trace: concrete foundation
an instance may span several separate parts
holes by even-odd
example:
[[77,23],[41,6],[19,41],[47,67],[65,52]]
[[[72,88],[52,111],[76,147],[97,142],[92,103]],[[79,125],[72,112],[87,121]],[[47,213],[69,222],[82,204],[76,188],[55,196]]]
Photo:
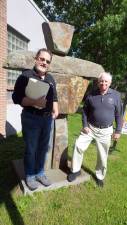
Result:
[[40,184],[39,188],[34,191],[30,191],[25,182],[25,177],[23,161],[24,160],[20,159],[18,160],[14,160],[12,163],[17,175],[19,180],[19,184],[22,191],[24,195],[31,195],[35,192],[44,191],[52,190],[71,185],[76,185],[82,183],[83,183],[90,180],[90,175],[88,175],[85,171],[81,170],[81,174],[80,176],[76,178],[76,180],[72,182],[68,182],[67,179],[67,172],[65,172],[59,169],[50,169],[46,171],[47,178],[48,177],[51,181],[52,183],[53,184],[47,187],[46,187]]

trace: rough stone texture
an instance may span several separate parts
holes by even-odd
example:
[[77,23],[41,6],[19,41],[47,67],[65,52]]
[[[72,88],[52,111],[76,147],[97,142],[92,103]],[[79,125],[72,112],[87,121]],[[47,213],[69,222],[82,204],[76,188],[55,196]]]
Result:
[[89,81],[81,77],[75,76],[70,76],[62,74],[57,74],[51,73],[53,76],[55,80],[57,85],[57,89],[59,104],[59,110],[60,114],[68,114],[75,113],[77,110],[83,98],[85,93],[88,86]]
[[7,55],[7,0],[1,0],[0,3],[0,139],[6,136],[6,130],[5,126],[6,120],[7,100],[7,71],[1,67],[6,59]]
[[52,168],[52,164],[53,152],[53,147],[54,143],[53,145],[54,139],[54,134],[55,136],[54,127],[54,120],[52,123],[52,127],[50,135],[50,138],[48,151],[45,164],[45,170],[48,170]]
[[55,131],[54,144],[53,155],[52,168],[55,169],[59,168],[63,169],[67,167],[67,156],[68,140],[68,129],[67,122],[67,118],[65,115],[61,118],[59,118],[55,120]]
[[73,35],[74,31],[74,26],[71,26],[71,25],[59,22],[50,22],[48,23],[43,23],[42,26],[44,34],[46,44],[48,49],[49,49],[55,54],[67,55],[68,52],[70,48]]
[[[53,57],[49,70],[49,72],[64,74],[66,74],[69,76],[74,75],[72,76],[91,77],[98,78],[100,73],[104,71],[103,67],[101,65],[88,61],[72,57],[67,56],[63,57],[61,56],[53,55]],[[34,52],[16,51],[9,54],[7,60],[4,65],[7,68],[19,69],[32,68],[34,64],[34,58],[35,54]]]
[[54,54],[51,65],[50,66],[49,71],[56,73],[68,74],[68,76],[72,75],[84,77],[92,77],[96,78],[99,77],[99,74],[104,71],[103,67],[100,65],[89,61],[76,58],[67,56],[63,57],[62,57],[55,55]]
[[35,52],[30,51],[18,50],[16,51],[12,51],[14,52],[9,53],[6,61],[3,65],[5,68],[10,69],[16,69],[20,70],[25,69],[29,69],[33,68],[34,64],[34,62]]

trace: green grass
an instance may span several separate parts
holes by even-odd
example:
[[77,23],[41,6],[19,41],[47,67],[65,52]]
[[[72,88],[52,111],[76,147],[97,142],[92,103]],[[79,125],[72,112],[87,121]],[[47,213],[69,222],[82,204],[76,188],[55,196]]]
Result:
[[[18,182],[11,165],[11,160],[22,157],[23,153],[24,144],[21,136],[15,137],[16,136],[10,137],[0,143],[0,225],[127,225],[127,150],[127,135],[122,135],[116,150],[109,156],[108,163],[108,169],[105,181],[105,185],[103,189],[98,188],[92,178],[89,182],[75,186],[71,186],[67,188],[63,188],[56,190],[36,193],[32,196],[26,196],[20,195],[17,186]],[[69,146],[68,157],[71,158],[72,154],[72,150],[76,137],[78,137],[81,126],[81,119],[80,114],[76,114],[76,115],[68,117],[69,129]],[[83,165],[94,172],[96,161],[96,149],[94,143],[92,143],[85,155]]]

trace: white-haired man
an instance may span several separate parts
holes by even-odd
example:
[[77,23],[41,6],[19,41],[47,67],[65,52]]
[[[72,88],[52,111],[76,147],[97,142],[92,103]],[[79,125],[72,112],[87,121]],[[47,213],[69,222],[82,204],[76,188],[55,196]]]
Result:
[[[68,181],[71,182],[75,180],[77,176],[78,176],[82,173],[80,172],[83,159],[83,154],[87,149],[92,140],[94,139],[96,143],[97,149],[97,153],[96,176],[97,186],[103,187],[104,183],[103,181],[105,177],[107,169],[107,163],[108,153],[111,143],[111,136],[115,140],[119,139],[121,131],[122,125],[122,105],[121,100],[120,93],[115,90],[111,89],[110,86],[112,81],[112,77],[110,73],[104,72],[99,75],[98,81],[98,89],[93,91],[86,97],[85,102],[83,109],[83,128],[80,135],[76,141],[75,144],[73,156],[72,163],[71,173],[67,177]],[[113,133],[113,123],[114,119],[116,123],[116,128]]]

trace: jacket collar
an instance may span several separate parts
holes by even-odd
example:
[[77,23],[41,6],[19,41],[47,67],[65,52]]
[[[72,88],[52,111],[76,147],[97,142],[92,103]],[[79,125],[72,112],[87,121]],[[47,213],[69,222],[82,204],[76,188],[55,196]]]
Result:
[[[111,94],[113,91],[113,89],[109,88],[106,94]],[[100,90],[98,88],[96,92],[98,94],[100,94]]]

